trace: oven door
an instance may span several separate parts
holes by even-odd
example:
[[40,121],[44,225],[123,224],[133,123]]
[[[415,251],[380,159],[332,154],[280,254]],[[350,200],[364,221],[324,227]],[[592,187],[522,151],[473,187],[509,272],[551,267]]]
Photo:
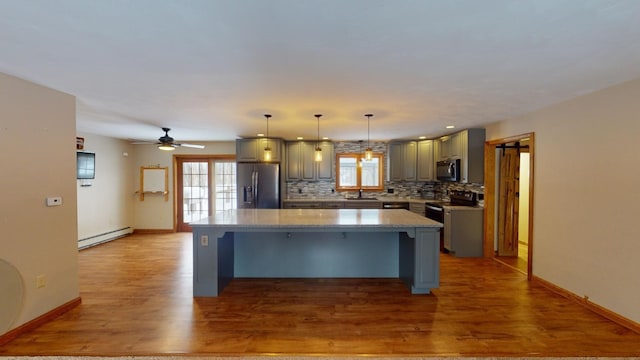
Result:
[[441,223],[444,221],[444,210],[441,206],[429,204],[430,203],[426,203],[425,206],[425,217]]

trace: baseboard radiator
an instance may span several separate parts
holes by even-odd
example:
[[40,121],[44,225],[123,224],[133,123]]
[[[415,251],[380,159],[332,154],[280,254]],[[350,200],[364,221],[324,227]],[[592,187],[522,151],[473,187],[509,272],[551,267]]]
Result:
[[81,250],[93,246],[117,239],[128,235],[133,232],[133,228],[130,227],[126,227],[121,229],[115,230],[92,236],[78,240],[78,249]]

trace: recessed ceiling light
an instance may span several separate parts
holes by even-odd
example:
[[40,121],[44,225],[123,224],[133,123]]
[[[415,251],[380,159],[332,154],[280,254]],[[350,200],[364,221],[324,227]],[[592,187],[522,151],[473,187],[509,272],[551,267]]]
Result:
[[295,139],[299,140],[303,140],[304,138],[300,136],[299,136]]
[[257,136],[260,137],[264,137],[264,134],[262,133],[258,133]]
[[456,127],[453,125],[448,125],[444,128],[448,129],[452,129]]
[[426,139],[426,136],[420,136],[419,139]]
[[322,137],[323,140],[328,140],[329,138],[325,136],[326,137]]

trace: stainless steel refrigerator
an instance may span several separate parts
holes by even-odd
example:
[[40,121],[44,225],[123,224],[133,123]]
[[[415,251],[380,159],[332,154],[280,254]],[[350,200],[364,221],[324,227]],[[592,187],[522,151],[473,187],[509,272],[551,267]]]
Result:
[[237,192],[238,208],[280,208],[280,173],[279,164],[263,163],[237,163]]

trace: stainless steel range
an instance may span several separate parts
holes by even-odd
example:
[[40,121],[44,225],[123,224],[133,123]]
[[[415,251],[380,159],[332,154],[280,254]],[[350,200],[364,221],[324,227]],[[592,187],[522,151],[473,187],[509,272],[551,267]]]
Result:
[[425,203],[425,216],[433,220],[440,222],[444,222],[444,206],[469,206],[473,207],[478,205],[477,193],[471,191],[457,190],[450,190],[449,193],[450,200],[448,201],[439,200],[427,201]]
[[[481,240],[482,224],[482,212],[476,208],[478,204],[477,193],[471,191],[457,190],[451,190],[449,193],[450,201],[439,201],[437,200],[425,202],[425,216],[433,220],[443,223],[444,227],[440,234],[441,251],[455,253],[460,256],[482,256],[482,243],[478,244],[478,236]],[[455,221],[455,217],[451,210],[457,206],[475,208],[471,217],[465,216],[465,221],[472,221],[468,224],[456,225],[455,229],[452,227]],[[463,231],[465,238],[456,237],[454,234],[455,230],[461,230],[457,227],[464,227]],[[473,244],[470,245],[466,238],[470,228],[473,233],[472,239]]]

